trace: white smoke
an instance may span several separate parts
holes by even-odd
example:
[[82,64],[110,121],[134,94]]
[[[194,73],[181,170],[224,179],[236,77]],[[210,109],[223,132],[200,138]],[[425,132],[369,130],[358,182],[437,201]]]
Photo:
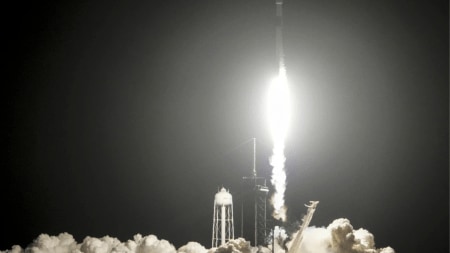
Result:
[[217,248],[213,248],[208,251],[208,253],[252,253],[252,248],[249,242],[242,238],[232,240],[228,241],[225,245],[221,245],[221,246]]
[[[14,245],[10,250],[0,251],[0,253],[258,253],[268,253],[272,252],[272,244],[265,247],[252,247],[249,242],[242,238],[238,238],[230,241],[220,247],[207,249],[202,245],[196,242],[189,242],[177,250],[171,243],[163,239],[159,239],[154,235],[143,236],[137,233],[132,239],[125,242],[120,242],[117,238],[106,236],[99,238],[87,236],[81,243],[77,243],[71,234],[66,233],[62,233],[57,236],[52,236],[45,234],[41,234],[30,244],[24,249],[18,245]],[[396,253],[391,247],[377,248],[375,246],[374,236],[368,231],[362,228],[355,230],[348,219],[341,218],[335,220],[327,227],[308,227],[303,232],[303,240],[299,250],[291,249],[292,253]],[[287,253],[283,246],[277,245],[275,248],[275,253]],[[290,241],[285,245],[290,248]],[[282,229],[278,232],[282,233]]]
[[355,230],[348,219],[341,218],[333,221],[327,228],[321,227],[322,228],[309,227],[303,231],[303,241],[300,248],[300,252],[305,253],[394,253],[394,250],[390,247],[376,249],[375,245],[374,236],[368,231],[362,228]]
[[57,236],[50,236],[46,234],[42,234],[37,237],[25,250],[26,253],[69,253],[74,252],[77,248],[77,244],[72,235],[66,233],[62,233]]
[[286,158],[284,154],[286,136],[289,127],[290,115],[290,100],[288,84],[285,68],[280,68],[278,76],[273,80],[269,88],[267,110],[269,123],[273,144],[273,152],[270,158],[270,165],[273,166],[271,183],[274,185],[275,191],[272,197],[271,202],[274,208],[273,216],[277,219],[286,220],[286,208],[284,199],[284,195],[286,188],[286,181],[285,162]]
[[179,248],[177,252],[180,253],[207,253],[208,251],[204,246],[196,242],[188,242],[187,244]]

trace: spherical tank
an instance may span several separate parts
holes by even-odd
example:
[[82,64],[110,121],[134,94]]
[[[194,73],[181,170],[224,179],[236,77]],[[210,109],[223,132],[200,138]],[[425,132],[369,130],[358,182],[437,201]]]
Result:
[[215,204],[218,205],[232,205],[232,196],[226,189],[222,187],[220,191],[219,192],[215,194]]

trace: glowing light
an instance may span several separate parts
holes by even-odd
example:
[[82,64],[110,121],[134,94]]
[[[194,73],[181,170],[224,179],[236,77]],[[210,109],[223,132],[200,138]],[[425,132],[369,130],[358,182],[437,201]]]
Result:
[[280,68],[279,75],[271,82],[268,94],[268,115],[269,125],[273,143],[273,153],[270,159],[270,163],[273,168],[271,181],[275,188],[275,192],[271,199],[274,210],[273,216],[284,221],[286,220],[286,208],[284,204],[284,193],[286,188],[285,157],[284,153],[285,141],[287,135],[290,118],[290,99],[286,71],[284,68]]

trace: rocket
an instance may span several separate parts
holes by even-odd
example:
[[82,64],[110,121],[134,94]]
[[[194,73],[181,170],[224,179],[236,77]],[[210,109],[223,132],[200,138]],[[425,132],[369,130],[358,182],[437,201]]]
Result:
[[279,70],[280,72],[285,71],[284,55],[283,48],[283,12],[282,8],[283,4],[283,0],[275,0],[276,4],[276,55],[278,62],[279,66]]
[[274,186],[275,190],[271,200],[274,208],[273,216],[277,219],[286,220],[286,211],[287,209],[284,203],[284,193],[286,189],[286,181],[285,162],[286,158],[284,154],[285,142],[290,119],[290,104],[289,87],[285,67],[282,36],[283,32],[282,11],[283,0],[275,0],[276,6],[276,16],[277,20],[276,29],[276,55],[279,67],[278,74],[273,80],[270,85],[268,95],[268,114],[269,124],[274,146],[273,149],[273,153],[269,160],[270,164],[273,168],[271,182]]

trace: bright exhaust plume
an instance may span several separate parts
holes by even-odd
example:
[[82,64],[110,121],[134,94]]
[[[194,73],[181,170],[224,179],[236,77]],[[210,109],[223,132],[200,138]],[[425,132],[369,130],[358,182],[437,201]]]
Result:
[[273,216],[277,219],[286,220],[286,213],[287,209],[285,206],[284,197],[284,193],[286,189],[285,157],[284,153],[285,141],[287,135],[291,111],[290,99],[288,83],[285,68],[281,67],[279,71],[278,75],[270,84],[268,95],[268,106],[267,111],[270,131],[273,143],[273,153],[269,160],[272,167],[272,173],[271,182],[275,189],[271,202],[274,208]]

